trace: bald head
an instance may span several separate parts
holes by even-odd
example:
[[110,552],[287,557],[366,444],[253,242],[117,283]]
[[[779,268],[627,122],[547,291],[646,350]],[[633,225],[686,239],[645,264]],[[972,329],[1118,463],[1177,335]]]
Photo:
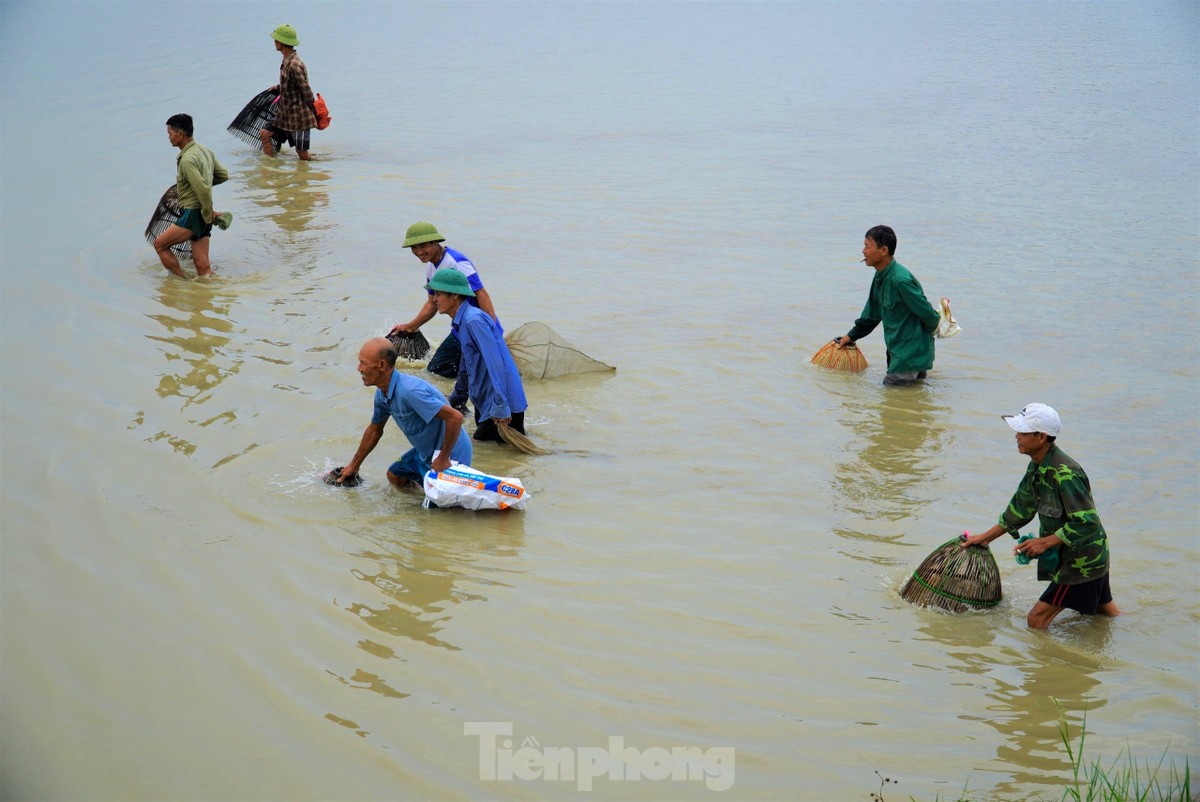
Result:
[[374,386],[382,390],[386,391],[391,380],[398,353],[387,339],[379,337],[366,341],[360,350],[358,356],[358,371],[363,382],[364,386]]
[[384,361],[389,367],[394,367],[397,357],[397,351],[389,340],[383,337],[378,337],[367,340],[360,351],[360,358],[364,357],[369,361]]

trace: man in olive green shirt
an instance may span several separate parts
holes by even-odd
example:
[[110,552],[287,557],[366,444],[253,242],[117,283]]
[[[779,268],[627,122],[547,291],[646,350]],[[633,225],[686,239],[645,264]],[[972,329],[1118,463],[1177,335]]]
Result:
[[233,215],[229,212],[220,213],[213,210],[212,187],[228,180],[228,173],[210,150],[193,139],[193,120],[188,114],[175,114],[166,121],[169,142],[181,151],[177,158],[176,188],[182,213],[176,222],[154,240],[153,245],[164,267],[177,276],[185,277],[178,260],[171,247],[190,239],[193,263],[199,276],[212,275],[209,253],[210,235],[214,221],[223,229],[228,228]]
[[940,321],[939,314],[925,296],[919,281],[902,265],[895,261],[896,235],[890,227],[881,225],[869,229],[864,238],[863,261],[876,270],[862,315],[846,335],[833,339],[841,347],[846,347],[870,333],[882,322],[887,353],[887,372],[883,383],[889,385],[906,385],[924,379],[934,360],[934,334]]
[[1016,433],[1018,451],[1031,459],[1014,496],[996,524],[983,533],[966,537],[962,547],[987,546],[1005,532],[1017,539],[1019,529],[1030,522],[1036,514],[1039,519],[1039,537],[1021,537],[1014,549],[1019,561],[1038,560],[1037,579],[1051,583],[1027,615],[1027,623],[1031,628],[1046,629],[1058,614],[1069,607],[1085,615],[1119,616],[1120,612],[1113,601],[1109,581],[1109,555],[1107,537],[1092,498],[1088,476],[1078,464],[1054,444],[1062,425],[1056,410],[1042,403],[1030,403],[1018,415],[1002,416]]

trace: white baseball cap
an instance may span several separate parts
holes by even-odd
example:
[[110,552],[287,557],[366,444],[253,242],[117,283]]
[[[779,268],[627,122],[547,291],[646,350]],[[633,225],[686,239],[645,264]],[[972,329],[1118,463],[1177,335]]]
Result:
[[1041,432],[1056,438],[1062,427],[1060,416],[1052,407],[1041,403],[1030,403],[1016,415],[1007,415],[1001,416],[1014,431],[1024,433]]

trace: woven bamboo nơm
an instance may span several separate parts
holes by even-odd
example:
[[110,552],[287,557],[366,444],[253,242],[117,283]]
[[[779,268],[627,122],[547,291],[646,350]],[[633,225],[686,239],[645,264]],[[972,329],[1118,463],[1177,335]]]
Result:
[[995,606],[1002,599],[1002,589],[998,566],[989,548],[980,546],[962,547],[962,538],[955,538],[941,545],[925,558],[902,588],[901,595],[908,602],[919,606],[932,607],[953,612],[963,612],[969,609],[983,609]]
[[362,479],[360,475],[356,473],[348,476],[339,483],[344,466],[339,466],[326,474],[323,478],[325,484],[342,487],[356,487],[362,484]]
[[507,443],[523,453],[535,455],[546,455],[552,452],[538,445],[521,432],[507,425],[497,425],[497,430],[500,437]]
[[[182,214],[178,199],[177,186],[173,183],[162,195],[144,232],[147,241],[153,244],[157,237],[167,230],[170,226],[175,225]],[[191,240],[185,240],[170,247],[177,256],[190,257],[191,251]]]
[[866,358],[855,345],[840,347],[831,340],[815,353],[811,361],[818,366],[840,371],[851,372],[858,372],[867,369],[868,365]]
[[271,90],[265,90],[253,98],[238,114],[227,128],[230,133],[244,142],[256,147],[261,147],[260,132],[274,120],[276,105],[279,95]]
[[428,341],[420,331],[408,332],[404,331],[389,333],[386,337],[396,350],[398,358],[411,361],[424,359],[429,353],[430,345]]

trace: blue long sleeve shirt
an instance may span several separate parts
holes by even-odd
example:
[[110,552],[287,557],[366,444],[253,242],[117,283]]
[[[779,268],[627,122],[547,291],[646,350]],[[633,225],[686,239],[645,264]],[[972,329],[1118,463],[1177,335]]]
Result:
[[488,314],[477,307],[463,302],[453,318],[451,329],[460,344],[469,379],[469,397],[480,413],[480,421],[492,418],[510,418],[513,413],[525,411],[528,405],[519,373],[498,326]]

